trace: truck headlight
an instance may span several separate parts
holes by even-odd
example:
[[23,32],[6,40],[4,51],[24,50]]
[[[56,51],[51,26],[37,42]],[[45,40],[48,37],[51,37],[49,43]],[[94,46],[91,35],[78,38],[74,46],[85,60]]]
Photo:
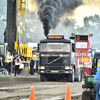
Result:
[[66,71],[66,73],[69,73],[69,71]]
[[65,69],[69,69],[69,66],[66,66]]
[[45,67],[43,66],[41,66],[41,69],[45,69]]
[[41,71],[41,73],[44,73],[44,71]]

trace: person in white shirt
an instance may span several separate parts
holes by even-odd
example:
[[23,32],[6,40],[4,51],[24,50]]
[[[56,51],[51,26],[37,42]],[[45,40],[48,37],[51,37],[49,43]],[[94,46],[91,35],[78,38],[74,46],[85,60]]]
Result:
[[19,67],[21,62],[21,58],[20,60],[19,56],[16,56],[15,63],[15,77],[17,73],[19,76],[20,70],[19,72]]
[[7,65],[8,69],[7,67],[9,74],[11,74],[11,66],[12,58],[11,53],[9,53],[8,60],[7,59],[8,67]]

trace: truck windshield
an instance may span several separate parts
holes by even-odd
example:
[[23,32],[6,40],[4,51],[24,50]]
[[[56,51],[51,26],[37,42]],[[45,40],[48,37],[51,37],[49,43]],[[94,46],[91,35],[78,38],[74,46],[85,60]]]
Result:
[[79,48],[83,49],[87,49],[87,42],[76,42],[76,48],[78,48],[79,50]]
[[40,46],[40,52],[70,52],[70,46],[71,48],[70,43],[41,43]]

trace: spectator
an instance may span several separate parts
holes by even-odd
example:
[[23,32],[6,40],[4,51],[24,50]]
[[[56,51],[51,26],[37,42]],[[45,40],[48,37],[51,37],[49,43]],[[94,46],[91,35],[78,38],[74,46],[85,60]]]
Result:
[[21,61],[20,63],[19,70],[20,74],[24,68],[24,65]]
[[33,75],[34,75],[34,61],[31,57],[30,59],[30,74]]
[[15,59],[16,59],[13,55],[13,59],[12,66],[13,64],[12,72],[15,73]]
[[3,61],[2,57],[0,57],[0,68],[3,68],[4,66],[4,59]]
[[15,64],[15,77],[17,73],[19,76],[20,71],[19,68],[21,60],[18,55],[17,57],[16,55]]
[[9,53],[7,62],[8,66],[7,64],[8,69],[7,67],[9,74],[11,74],[11,66],[12,58],[11,53]]

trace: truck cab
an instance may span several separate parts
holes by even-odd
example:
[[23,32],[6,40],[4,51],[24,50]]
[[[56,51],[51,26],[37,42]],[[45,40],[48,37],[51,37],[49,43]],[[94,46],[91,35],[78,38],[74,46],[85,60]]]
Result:
[[68,80],[73,82],[75,78],[75,64],[74,66],[75,62],[75,45],[70,41],[72,40],[66,39],[65,40],[63,35],[50,35],[46,38],[48,39],[41,40],[39,44],[39,68],[38,66],[40,76],[40,80],[43,81],[51,79],[56,79],[61,78],[68,79]]

